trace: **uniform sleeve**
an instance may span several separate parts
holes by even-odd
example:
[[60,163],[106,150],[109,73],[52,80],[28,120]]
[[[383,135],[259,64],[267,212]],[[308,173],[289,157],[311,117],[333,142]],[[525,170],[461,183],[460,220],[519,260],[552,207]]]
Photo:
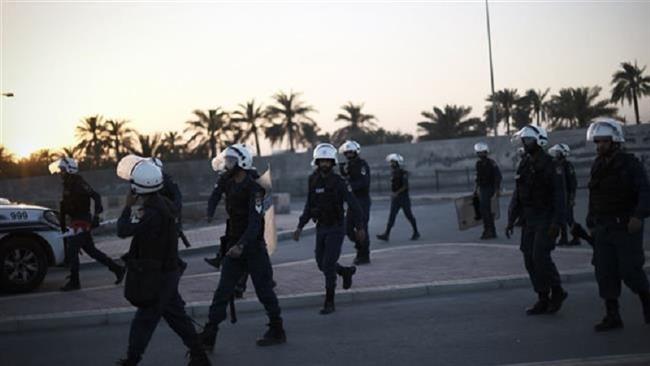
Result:
[[513,226],[514,224],[521,215],[521,205],[519,199],[519,194],[518,189],[516,184],[509,204],[508,211],[508,225]]
[[638,160],[634,159],[633,169],[632,170],[634,187],[638,193],[637,205],[632,216],[642,219],[650,216],[650,188],[647,173],[642,163]]
[[400,189],[405,188],[403,189],[408,189],[409,187],[409,174],[407,171],[403,170],[402,173],[402,187],[400,187]]
[[101,196],[82,178],[79,183],[78,188],[81,194],[87,195],[93,200],[94,204],[94,211],[95,215],[99,215],[103,212],[103,208],[101,200]]
[[312,194],[312,193],[309,186],[307,196],[303,210],[302,214],[300,215],[298,224],[298,228],[301,229],[307,224],[312,217],[311,216]]
[[553,186],[553,223],[560,225],[564,225],[566,223],[567,209],[566,211],[567,201],[566,180],[563,167],[556,163],[548,164],[550,170],[547,174],[551,174],[551,179]]
[[182,209],[182,195],[179,188],[177,184],[170,176],[166,176],[166,178],[164,181],[165,190],[171,194],[174,207],[177,213],[180,213]]
[[342,192],[343,197],[348,206],[348,210],[350,210],[352,215],[353,220],[357,229],[365,229],[364,224],[365,221],[363,212],[356,198],[352,193],[352,187],[341,179],[338,188],[340,193]]
[[117,235],[121,238],[125,238],[148,232],[153,233],[158,232],[155,229],[155,218],[156,216],[152,209],[147,208],[143,208],[143,214],[138,220],[132,220],[132,211],[131,207],[125,207],[117,221]]
[[248,221],[247,226],[238,244],[249,245],[256,242],[260,231],[262,227],[264,212],[264,196],[266,191],[255,183],[255,187],[252,191],[251,197],[249,199]]
[[223,191],[223,187],[225,182],[223,179],[219,179],[215,185],[211,194],[208,201],[207,213],[207,217],[212,218],[214,215],[217,207],[222,197]]
[[492,166],[494,170],[494,186],[496,190],[500,190],[501,185],[502,181],[502,174],[498,165],[496,161],[492,160]]
[[370,185],[370,170],[368,165],[365,161],[362,165],[360,175],[357,179],[348,179],[353,191],[357,191],[363,189],[368,189]]
[[574,202],[577,188],[577,179],[574,167],[571,163],[567,163],[567,167],[566,171],[567,177],[566,176],[567,185],[566,190],[567,188],[567,196],[569,202]]

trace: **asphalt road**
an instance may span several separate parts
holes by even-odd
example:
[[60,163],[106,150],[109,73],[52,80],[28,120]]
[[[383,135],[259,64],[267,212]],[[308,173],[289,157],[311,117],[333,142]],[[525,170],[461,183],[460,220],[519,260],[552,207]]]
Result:
[[[535,298],[529,289],[520,289],[467,293],[385,302],[374,302],[339,305],[335,314],[321,317],[314,308],[290,309],[283,314],[289,343],[277,347],[261,349],[254,345],[255,338],[264,331],[265,318],[262,313],[242,314],[239,324],[222,326],[212,360],[214,365],[346,365],[367,366],[394,365],[438,365],[469,366],[494,365],[612,355],[650,353],[650,325],[643,324],[639,301],[627,291],[622,298],[622,314],[626,325],[625,329],[605,334],[597,334],[592,331],[592,325],[602,317],[602,310],[594,283],[583,283],[569,286],[569,298],[561,312],[554,316],[527,317],[522,310]],[[128,325],[115,325],[6,335],[0,335],[0,364],[25,366],[58,365],[110,365],[125,352],[128,334]],[[141,365],[184,365],[185,347],[165,324],[160,324]]]

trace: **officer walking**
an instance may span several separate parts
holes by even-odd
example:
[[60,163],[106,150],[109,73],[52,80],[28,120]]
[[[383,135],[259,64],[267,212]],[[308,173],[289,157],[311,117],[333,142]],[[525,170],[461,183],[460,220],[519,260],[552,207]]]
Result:
[[[343,154],[347,159],[347,163],[340,164],[341,176],[346,179],[352,189],[354,195],[360,206],[364,216],[364,227],[368,227],[371,203],[370,193],[370,168],[366,161],[359,156],[361,146],[355,141],[349,140],[339,147],[339,153]],[[363,242],[356,239],[356,234],[354,230],[354,220],[349,209],[346,216],[346,228],[348,238],[355,243],[355,248],[357,252],[354,262],[355,265],[370,264],[370,243],[368,234]]]
[[417,226],[416,220],[411,211],[411,203],[409,194],[408,173],[403,167],[404,161],[403,157],[395,152],[386,156],[386,161],[390,163],[392,171],[391,185],[392,193],[390,212],[386,229],[384,233],[377,235],[378,240],[389,241],[390,232],[394,224],[396,216],[399,210],[402,209],[407,219],[410,222],[413,232],[410,240],[418,240],[420,236]]
[[566,215],[567,225],[561,225],[560,239],[557,244],[559,246],[575,246],[580,245],[580,239],[574,235],[569,243],[567,228],[572,229],[575,222],[574,217],[574,210],[577,185],[577,180],[575,170],[573,165],[567,158],[570,154],[570,147],[563,143],[555,145],[549,149],[549,153],[556,161],[556,163],[562,166],[564,170],[566,188],[567,192],[567,217]]
[[[79,274],[79,253],[82,248],[89,256],[105,266],[116,276],[115,284],[119,284],[123,280],[125,272],[124,267],[120,266],[95,246],[91,233],[92,228],[99,225],[99,216],[103,211],[100,195],[88,184],[78,172],[78,165],[75,159],[64,157],[50,165],[51,174],[60,173],[63,181],[63,195],[60,205],[60,220],[62,233],[66,233],[69,226],[72,231],[71,236],[66,238],[66,258],[69,262],[70,270],[69,281],[59,290],[64,291],[78,290],[81,288]],[[94,201],[94,216],[90,212],[90,199]],[[66,218],[68,223],[66,226]]]
[[566,205],[566,193],[563,167],[555,163],[551,157],[542,148],[548,144],[547,132],[541,127],[529,125],[521,129],[512,139],[523,144],[526,154],[516,171],[516,186],[510,206],[506,235],[509,239],[513,232],[515,223],[519,218],[523,225],[520,249],[523,253],[525,265],[534,289],[538,296],[538,301],[525,311],[528,315],[553,314],[560,310],[563,302],[568,295],[561,285],[560,276],[551,256],[560,227],[565,223]]
[[[133,237],[129,251],[125,257],[131,271],[141,267],[145,273],[160,273],[161,281],[159,285],[157,300],[152,304],[139,306],[131,323],[128,346],[127,357],[118,361],[118,365],[131,366],[139,363],[158,323],[162,317],[174,332],[179,335],[189,350],[189,366],[206,366],[210,364],[191,320],[185,311],[185,304],[178,290],[179,280],[186,265],[178,257],[178,244],[175,205],[159,193],[163,187],[163,177],[160,169],[148,160],[142,160],[133,169],[131,175],[131,189],[126,200],[126,205],[117,223],[117,233],[120,238]],[[134,293],[129,289],[131,272],[124,293]],[[137,201],[141,201],[141,206],[138,210],[132,208]],[[145,267],[142,263],[152,263]],[[139,275],[136,271],[133,276]]]
[[625,141],[622,124],[612,118],[600,118],[593,121],[587,132],[587,140],[596,143],[597,157],[592,166],[589,184],[589,208],[587,218],[587,225],[594,239],[594,253],[593,260],[600,296],[605,302],[606,314],[603,320],[595,326],[595,332],[606,331],[624,327],[619,312],[618,299],[621,293],[621,281],[625,283],[641,300],[645,323],[650,325],[650,288],[647,276],[643,268],[645,257],[643,246],[643,220],[650,215],[650,187],[647,174],[641,162],[632,154],[625,152],[622,145]]
[[224,149],[213,165],[222,166],[225,172],[219,182],[225,185],[215,187],[211,201],[218,203],[220,196],[225,193],[228,218],[226,225],[226,234],[221,241],[225,253],[221,265],[221,276],[210,307],[208,320],[201,335],[203,346],[210,351],[214,348],[219,325],[226,317],[226,308],[235,291],[235,286],[245,273],[250,274],[258,299],[263,305],[269,319],[269,329],[257,342],[257,346],[268,346],[286,343],[286,337],[281,316],[281,311],[277,297],[273,289],[274,285],[272,268],[264,239],[264,203],[265,191],[254,179],[252,154],[244,144],[236,144]]
[[479,142],[474,145],[474,149],[479,159],[476,163],[476,186],[474,194],[479,197],[480,211],[484,229],[480,239],[492,239],[497,237],[491,205],[492,199],[500,191],[502,176],[499,167],[495,161],[488,157],[489,152],[489,148],[487,144],[483,142]]
[[323,308],[319,312],[324,315],[335,312],[335,305],[334,300],[337,281],[337,274],[342,276],[344,289],[349,289],[352,284],[352,277],[356,271],[355,266],[345,267],[338,264],[345,233],[344,222],[344,210],[343,203],[346,202],[355,228],[357,241],[364,242],[366,234],[366,229],[362,212],[349,184],[332,170],[337,163],[337,149],[329,143],[323,143],[314,148],[312,166],[317,167],[309,178],[308,194],[302,215],[300,216],[298,226],[293,235],[295,241],[299,240],[303,227],[308,223],[310,219],[316,221],[316,241],[315,256],[318,267],[325,277],[326,296]]

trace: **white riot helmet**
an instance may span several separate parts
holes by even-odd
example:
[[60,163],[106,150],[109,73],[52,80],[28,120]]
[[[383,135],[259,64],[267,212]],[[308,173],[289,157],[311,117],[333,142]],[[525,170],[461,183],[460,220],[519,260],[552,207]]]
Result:
[[347,152],[354,152],[359,155],[361,147],[360,144],[353,140],[347,140],[340,146],[339,151],[340,154],[344,154]]
[[48,166],[48,168],[51,174],[55,174],[64,172],[70,174],[77,174],[79,170],[77,161],[75,159],[67,157],[63,157],[55,161]]
[[515,144],[520,144],[524,138],[534,138],[538,146],[543,147],[548,145],[548,135],[545,129],[538,126],[529,125],[525,126],[519,131],[512,136],[511,141]]
[[586,139],[591,142],[598,138],[611,138],[612,142],[621,143],[625,142],[623,128],[623,124],[615,119],[611,118],[598,118],[593,120],[588,129]]
[[554,145],[548,151],[550,155],[557,158],[560,157],[565,157],[569,156],[570,152],[570,147],[563,143],[562,143]]
[[475,153],[489,153],[489,149],[488,145],[484,142],[479,142],[474,145],[474,149]]
[[337,150],[332,144],[328,143],[322,143],[317,145],[313,152],[313,158],[311,164],[313,166],[317,166],[317,161],[322,159],[331,160],[333,161],[334,165],[338,164],[337,157]]
[[214,171],[230,170],[236,167],[238,167],[244,170],[249,170],[253,169],[253,157],[251,152],[247,145],[238,143],[230,146],[225,149],[216,157],[212,161],[212,167]]
[[157,157],[151,157],[149,158],[158,168],[163,169],[163,164],[162,160]]
[[131,178],[130,180],[132,191],[137,194],[147,194],[157,192],[163,188],[163,177],[161,169],[152,161],[148,159],[144,159],[135,165],[131,173]]
[[391,153],[386,157],[386,161],[390,163],[392,162],[396,162],[399,166],[402,166],[404,162],[404,158],[399,154],[395,153]]

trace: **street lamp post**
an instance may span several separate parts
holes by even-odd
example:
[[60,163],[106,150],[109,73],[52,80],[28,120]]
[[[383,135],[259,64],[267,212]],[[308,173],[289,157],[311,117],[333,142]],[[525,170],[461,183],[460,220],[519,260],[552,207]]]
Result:
[[487,31],[489,51],[490,74],[491,84],[492,116],[492,120],[494,124],[494,133],[496,137],[498,134],[497,128],[498,124],[496,120],[495,95],[495,93],[493,63],[492,53],[491,38],[490,22],[489,11],[488,0],[486,0],[485,3],[486,9]]
[[[0,115],[0,145],[4,143],[4,124]],[[12,92],[3,92],[2,95],[4,97],[10,97],[8,98],[14,97],[14,93]]]

